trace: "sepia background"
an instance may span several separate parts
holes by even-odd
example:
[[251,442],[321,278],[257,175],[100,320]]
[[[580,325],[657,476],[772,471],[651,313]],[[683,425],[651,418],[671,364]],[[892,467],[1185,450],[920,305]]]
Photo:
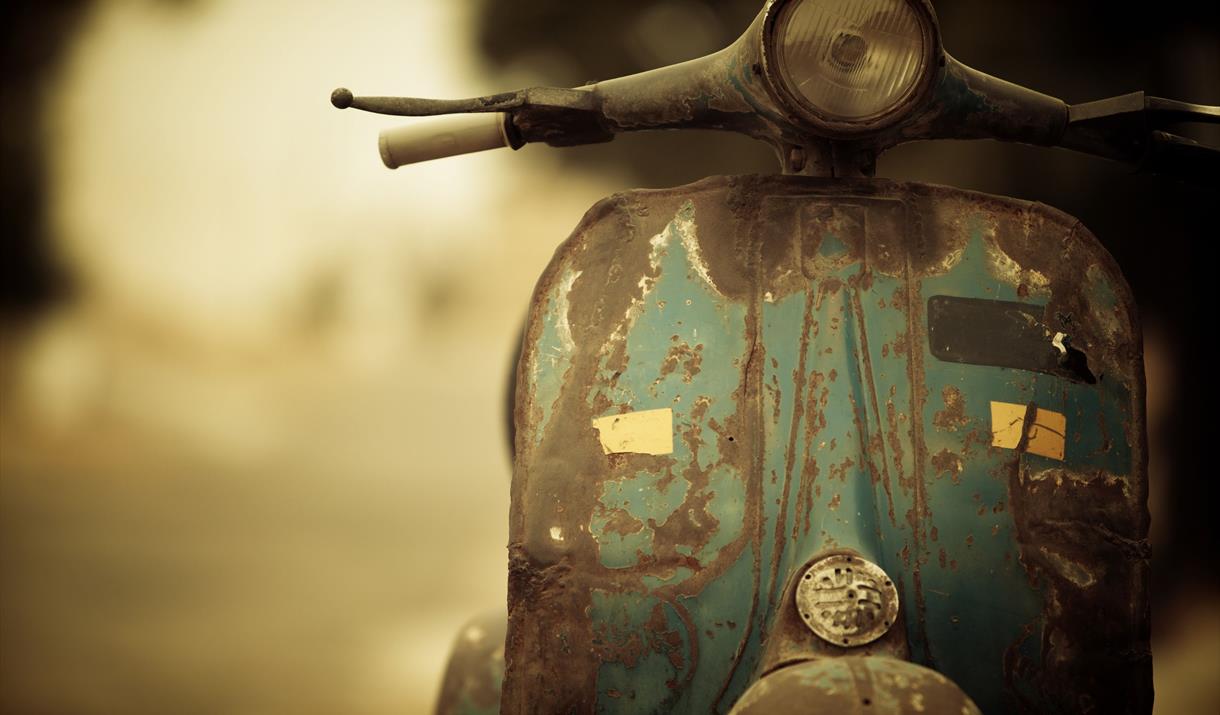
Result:
[[[773,171],[769,150],[746,139],[693,133],[625,136],[608,145],[560,150],[534,146],[385,171],[376,153],[376,133],[403,120],[332,110],[329,90],[444,97],[472,96],[534,84],[576,85],[698,56],[727,44],[747,26],[760,0],[521,0],[477,1],[101,0],[6,4],[2,20],[0,363],[0,710],[17,713],[417,713],[432,707],[449,643],[468,617],[504,606],[509,472],[503,399],[514,345],[535,278],[589,204],[624,187],[682,184],[708,174]],[[1220,584],[1217,580],[1210,358],[1203,339],[1214,329],[1202,248],[1217,239],[1216,195],[1064,152],[988,143],[938,142],[901,148],[881,160],[879,175],[949,184],[1049,203],[1082,219],[1117,257],[1140,302],[1147,339],[1155,553],[1154,644],[1158,713],[1220,712]],[[946,47],[965,63],[1074,102],[1139,90],[1191,101],[1220,104],[1220,31],[1211,6],[1120,14],[1110,2],[936,1]]]

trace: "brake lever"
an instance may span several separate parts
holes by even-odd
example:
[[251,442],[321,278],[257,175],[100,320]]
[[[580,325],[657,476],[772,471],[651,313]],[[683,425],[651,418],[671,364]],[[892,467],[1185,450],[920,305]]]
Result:
[[1184,122],[1212,124],[1220,123],[1220,107],[1190,103],[1150,96],[1141,91],[1125,95],[1068,106],[1068,121],[1059,145],[1066,148],[1130,164],[1139,171],[1170,175],[1203,185],[1214,186],[1220,183],[1220,150],[1162,129],[1167,125]]

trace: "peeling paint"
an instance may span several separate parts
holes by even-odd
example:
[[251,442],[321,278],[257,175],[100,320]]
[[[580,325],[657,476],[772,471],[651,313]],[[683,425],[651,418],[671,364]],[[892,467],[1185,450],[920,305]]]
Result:
[[[569,298],[574,283],[580,276],[582,272],[568,270],[561,282],[557,299],[556,313],[558,319],[556,328],[560,342],[560,347],[565,357],[574,351],[575,347],[569,316],[570,305]],[[556,365],[558,361],[558,356],[552,358],[552,366]]]
[[1042,295],[1049,295],[1050,281],[1047,277],[1037,270],[1024,268],[1008,255],[997,248],[989,247],[988,254],[991,270],[996,277],[1017,288],[1018,297],[1025,297],[1031,294]]

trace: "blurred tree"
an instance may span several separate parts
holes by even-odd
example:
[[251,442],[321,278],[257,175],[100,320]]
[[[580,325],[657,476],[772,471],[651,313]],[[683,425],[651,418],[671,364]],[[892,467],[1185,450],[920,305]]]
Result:
[[[57,68],[95,4],[92,0],[56,0],[49,2],[11,2],[0,5],[0,67],[4,73],[0,83],[0,215],[4,224],[0,241],[0,318],[11,321],[27,318],[71,290],[71,277],[57,259],[46,221],[47,190],[44,107],[55,82]],[[145,0],[171,8],[189,7],[199,0]]]
[[52,74],[90,3],[86,0],[66,0],[59,2],[37,3],[6,3],[0,10],[0,65],[5,75],[0,85],[0,215],[4,221],[0,247],[0,316],[11,318],[27,313],[48,302],[64,288],[63,274],[55,262],[44,219],[46,196],[45,170],[42,151],[42,105]]

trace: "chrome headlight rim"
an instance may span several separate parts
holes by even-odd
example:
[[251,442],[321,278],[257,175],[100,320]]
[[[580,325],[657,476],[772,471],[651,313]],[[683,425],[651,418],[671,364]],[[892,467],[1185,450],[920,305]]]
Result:
[[945,56],[941,42],[938,23],[930,0],[903,0],[915,13],[921,29],[924,53],[921,76],[901,98],[886,108],[870,116],[848,121],[827,116],[791,86],[779,45],[780,20],[786,17],[785,10],[804,2],[815,2],[819,0],[768,0],[761,28],[761,64],[764,83],[773,100],[790,115],[796,123],[811,126],[819,134],[832,139],[858,139],[865,135],[877,133],[891,127],[911,115],[929,99],[935,78],[944,64]]

